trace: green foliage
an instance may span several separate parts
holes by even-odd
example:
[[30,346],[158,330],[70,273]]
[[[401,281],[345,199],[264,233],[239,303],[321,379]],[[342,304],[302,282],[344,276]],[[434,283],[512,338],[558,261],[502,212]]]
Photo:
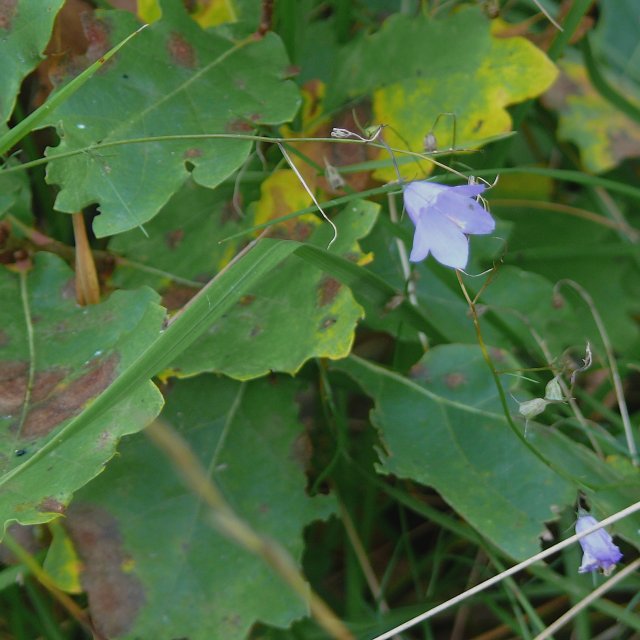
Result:
[[[293,255],[266,280],[247,292],[231,312],[213,326],[172,364],[179,375],[191,375],[205,371],[217,371],[238,379],[247,379],[267,374],[270,370],[295,374],[310,357],[342,358],[347,356],[353,343],[355,326],[363,314],[363,310],[355,301],[350,291],[334,278]],[[364,257],[356,241],[367,234],[375,221],[378,207],[372,203],[355,201],[334,220],[338,230],[338,238],[331,248],[332,252],[358,262]],[[330,236],[326,227],[321,227],[308,238],[311,245],[326,246]],[[248,358],[241,345],[248,345],[252,357]]]
[[[256,619],[283,627],[309,612],[267,567],[257,564],[254,557],[214,531],[209,512],[196,496],[184,491],[180,477],[172,469],[167,473],[166,462],[151,443],[141,436],[124,442],[119,457],[100,478],[81,491],[67,515],[66,526],[93,581],[87,589],[96,626],[106,635],[127,638],[189,635],[192,639],[243,639]],[[285,545],[299,562],[303,551],[302,528],[314,519],[327,517],[334,509],[333,500],[319,495],[311,500],[305,493],[305,459],[309,452],[308,437],[299,421],[295,397],[304,387],[286,377],[243,384],[207,375],[194,379],[177,383],[169,394],[163,416],[184,436],[237,512],[258,530]],[[116,602],[104,597],[100,586],[109,579],[117,592]],[[104,563],[112,555],[116,567]]]
[[[477,346],[443,345],[432,350],[414,366],[410,379],[356,358],[342,362],[336,366],[351,375],[375,401],[375,410],[370,419],[379,430],[384,452],[380,469],[385,472],[433,486],[444,499],[482,534],[515,558],[523,559],[537,551],[537,540],[544,528],[543,522],[551,518],[550,506],[569,502],[572,498],[572,486],[544,463],[512,433],[502,413],[495,385],[487,373],[487,367]],[[494,358],[502,367],[516,367],[505,352],[494,352]]]
[[116,443],[121,436],[140,430],[159,413],[163,400],[151,382],[130,390],[125,397],[80,432],[72,432],[74,421],[81,411],[114,382],[151,343],[160,330],[164,315],[156,294],[148,289],[135,292],[115,292],[105,303],[81,309],[73,302],[73,273],[60,259],[50,253],[40,253],[32,270],[14,274],[4,269],[0,283],[2,306],[0,361],[3,377],[1,429],[2,435],[0,471],[0,512],[3,525],[14,520],[24,523],[46,522],[64,512],[73,492],[98,474],[115,452]]
[[[3,79],[0,184],[0,533],[0,611],[0,637],[314,640],[328,637],[369,640],[570,535],[578,506],[600,519],[636,508],[609,528],[629,565],[638,553],[637,376],[640,362],[638,217],[638,35],[631,2],[606,3],[590,16],[586,0],[571,3],[566,18],[555,0],[543,4],[565,28],[558,33],[532,2],[350,2],[229,0],[139,3],[137,15],[104,0],[81,16],[70,2],[51,33],[61,2],[0,0],[0,74]],[[558,605],[590,595],[597,576],[579,576],[580,550],[574,543],[514,579],[505,577],[468,604],[468,617],[444,608],[420,627],[420,638],[536,636],[560,614]],[[400,178],[426,178],[449,186],[488,179],[482,202],[496,219],[495,231],[470,237],[470,258],[464,273],[441,265],[431,256],[416,265],[406,260],[415,227],[403,210]],[[634,606],[640,583],[632,573],[555,637],[630,637],[640,626]],[[420,210],[437,232],[440,216],[463,228],[440,194]],[[50,36],[46,65],[37,68]],[[156,21],[139,33],[142,18]]]
[[[59,211],[74,212],[92,203],[98,203],[101,215],[94,223],[94,232],[101,237],[142,226],[153,217],[190,175],[200,184],[213,188],[243,165],[251,148],[250,141],[233,139],[232,133],[249,134],[259,125],[276,124],[291,119],[299,106],[297,90],[291,81],[287,80],[286,58],[279,40],[273,34],[259,41],[249,38],[235,40],[222,34],[203,32],[186,14],[180,3],[164,2],[162,19],[141,33],[90,86],[72,97],[50,115],[47,123],[56,126],[61,137],[60,144],[47,150],[49,159],[78,149],[86,152],[48,163],[47,180],[62,187],[55,203]],[[92,19],[93,55],[97,55],[138,27],[134,17],[124,13],[106,12]],[[151,136],[185,136],[166,142],[145,142],[113,146],[108,144]],[[195,138],[212,133],[223,134],[223,139]],[[85,150],[94,145],[106,150]]]

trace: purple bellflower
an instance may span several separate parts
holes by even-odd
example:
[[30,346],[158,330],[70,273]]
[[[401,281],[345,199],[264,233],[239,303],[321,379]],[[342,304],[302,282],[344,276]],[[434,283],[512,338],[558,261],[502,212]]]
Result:
[[[579,573],[592,572],[601,568],[605,576],[608,575],[614,570],[616,563],[620,561],[622,557],[620,550],[613,542],[611,535],[603,528],[602,528],[578,540],[580,541],[584,553],[582,563],[579,569]],[[580,533],[596,525],[598,522],[595,518],[585,512],[580,512],[575,527],[576,533]]]
[[423,261],[430,253],[443,265],[464,270],[468,261],[469,248],[467,234],[489,234],[495,229],[495,222],[491,216],[474,198],[486,190],[483,184],[472,184],[456,186],[448,186],[426,181],[408,183],[404,188],[404,203],[408,214],[415,226],[414,242],[410,257],[411,262]]

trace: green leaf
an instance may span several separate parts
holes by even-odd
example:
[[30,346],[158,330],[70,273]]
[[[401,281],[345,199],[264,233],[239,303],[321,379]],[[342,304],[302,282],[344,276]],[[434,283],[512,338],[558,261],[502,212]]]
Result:
[[639,54],[637,32],[637,6],[634,0],[619,0],[613,3],[604,3],[601,7],[601,14],[595,26],[592,36],[598,51],[616,72],[634,82],[636,87],[640,87],[640,70],[637,63]]
[[[260,560],[213,530],[200,499],[185,490],[182,480],[156,448],[140,435],[123,442],[120,456],[109,466],[108,470],[78,494],[64,521],[85,566],[83,581],[87,588],[92,619],[106,637],[137,638],[168,638],[187,637],[193,640],[243,640],[256,620],[283,627],[307,613],[302,603]],[[309,446],[294,398],[303,389],[299,383],[283,377],[243,384],[209,375],[175,383],[162,416],[184,436],[236,512],[259,533],[281,542],[299,562],[303,549],[302,529],[314,519],[325,518],[334,511],[334,501],[322,495],[311,499],[306,495],[305,456]],[[102,586],[107,583],[114,587],[108,598]]]
[[26,173],[5,173],[0,170],[0,221],[4,218],[7,213],[11,213],[22,222],[29,225],[33,224],[33,218],[30,186],[28,175]]
[[0,76],[2,80],[2,90],[0,94],[0,123],[6,123],[12,114],[22,81],[40,62],[42,58],[41,52],[45,49],[50,37],[56,15],[65,0],[6,0],[0,4]]
[[[203,32],[187,15],[181,3],[164,2],[162,19],[147,29],[128,45],[105,70],[51,115],[49,124],[56,125],[61,136],[60,146],[49,149],[48,181],[62,186],[55,205],[59,211],[72,212],[97,201],[101,214],[94,222],[94,232],[100,237],[139,227],[152,218],[190,175],[199,184],[213,188],[239,168],[248,156],[252,144],[249,140],[227,139],[188,139],[189,135],[251,133],[258,125],[277,124],[292,119],[299,105],[298,91],[292,82],[285,80],[287,63],[283,47],[277,36],[271,33],[259,40],[251,38],[236,42],[216,31]],[[131,14],[110,11],[97,13],[90,28],[109,44],[132,31],[138,26]],[[188,138],[110,146],[112,142],[163,135],[184,136]],[[92,146],[92,151],[57,160],[54,156]]]
[[141,429],[160,412],[162,397],[150,382],[131,390],[116,404],[91,423],[90,427],[70,438],[66,433],[70,424],[153,342],[162,326],[165,311],[157,304],[158,295],[148,289],[131,292],[116,292],[103,304],[81,308],[75,304],[72,271],[53,254],[39,253],[32,271],[16,275],[4,268],[0,274],[0,368],[2,380],[0,400],[0,521],[4,526],[10,519],[32,524],[47,521],[63,512],[73,492],[100,472],[107,461],[114,455],[117,442],[121,436]]
[[[435,130],[439,149],[446,149],[455,143],[456,147],[474,147],[493,136],[510,131],[512,121],[505,107],[537,96],[551,85],[558,73],[544,53],[522,37],[500,38],[491,35],[490,23],[479,8],[464,7],[442,20],[396,14],[387,19],[377,33],[361,39],[348,48],[336,71],[328,101],[332,105],[333,101],[373,93],[374,122],[391,126],[385,130],[385,138],[390,146],[420,151],[424,150],[424,138],[436,124],[437,117],[450,113],[455,114],[456,137],[453,141],[453,118],[441,117]],[[430,173],[432,164],[425,162],[403,166],[402,171],[406,178],[415,178],[416,173]],[[386,180],[395,180],[395,172],[390,168],[378,172],[376,176]]]
[[[599,520],[627,507],[637,501],[640,490],[640,471],[623,458],[609,455],[606,460],[599,459],[593,451],[557,430],[532,423],[529,430],[531,442],[550,460],[563,466],[566,470],[592,488],[584,490],[593,513]],[[616,523],[615,531],[626,538],[629,542],[639,548],[638,533],[640,526],[640,516],[635,514]]]
[[251,221],[240,219],[232,204],[233,186],[223,185],[214,190],[203,188],[189,180],[163,208],[158,215],[145,226],[147,237],[135,230],[119,234],[110,241],[109,249],[117,255],[112,282],[115,286],[131,288],[145,284],[161,292],[169,309],[175,307],[174,300],[184,300],[185,295],[193,295],[210,278],[222,269],[239,249],[241,245],[239,241],[220,243],[221,239],[245,228]]
[[72,95],[114,56],[123,46],[141,30],[137,30],[127,36],[98,59],[77,76],[69,81],[43,104],[21,121],[4,135],[0,137],[0,154],[9,150],[23,138],[46,121],[47,116],[59,105],[64,103]]
[[[376,404],[370,418],[379,431],[385,450],[381,457],[380,471],[434,487],[453,508],[483,535],[514,558],[523,559],[539,550],[538,538],[544,531],[544,522],[555,518],[554,509],[575,499],[575,488],[548,467],[514,435],[502,414],[495,386],[477,346],[445,345],[431,349],[415,368],[410,379],[353,356],[332,366],[353,377]],[[500,367],[513,368],[514,364],[507,352],[495,350],[493,357]]]
[[[247,213],[243,219],[233,207],[231,185],[223,185],[212,191],[188,181],[146,227],[148,238],[136,230],[117,235],[110,241],[109,249],[117,254],[116,267],[111,283],[120,287],[133,287],[147,284],[162,293],[164,304],[170,309],[178,308],[200,288],[200,283],[220,270],[241,246],[240,239],[220,241],[252,225],[253,218]],[[398,305],[399,294],[403,288],[402,282],[395,288],[371,272],[352,261],[353,255],[342,258],[334,251],[328,252],[321,248],[307,244],[298,246],[295,253],[311,265],[323,270],[349,287],[358,303],[364,307],[368,322],[382,320],[390,326],[396,326],[403,322],[423,331],[430,327],[424,314],[404,300]],[[305,233],[309,230],[308,223],[300,220],[291,227]],[[373,265],[385,258],[386,248],[379,251],[375,248]],[[350,216],[348,208],[342,216]],[[326,247],[328,239],[324,230]],[[366,206],[355,203],[355,207]]]
[[[230,313],[223,317],[173,363],[173,370],[181,376],[193,375],[203,371],[217,371],[238,379],[248,379],[274,371],[294,373],[311,357],[343,358],[348,355],[353,341],[356,324],[363,315],[362,308],[356,303],[350,290],[334,278],[308,263],[302,262],[297,255],[286,260],[269,277],[247,292]],[[355,262],[365,259],[356,242],[367,234],[375,222],[379,206],[367,201],[355,201],[335,219],[338,230],[338,238],[331,248],[331,252]],[[330,227],[322,223],[311,237],[310,243],[321,247],[327,245],[331,237]],[[309,233],[317,224],[311,221],[303,223]]]
[[[156,294],[150,290],[139,292],[116,292],[105,305],[79,309],[69,300],[70,271],[56,258],[42,253],[34,271],[33,284],[5,276],[0,292],[1,310],[6,315],[1,343],[2,373],[12,383],[3,385],[1,398],[4,455],[0,462],[0,523],[16,520],[26,524],[44,522],[55,517],[64,510],[72,492],[96,475],[111,456],[119,436],[141,429],[159,412],[163,400],[149,379],[165,367],[244,294],[245,289],[271,270],[296,248],[296,243],[263,241],[208,285],[166,328],[159,330],[165,312],[155,304]],[[143,306],[138,312],[141,331],[125,332],[137,316],[126,307],[128,299]],[[31,323],[16,322],[16,309],[21,309],[26,299],[29,303]],[[115,316],[125,325],[121,344],[117,325],[109,324]],[[79,346],[75,345],[76,335],[68,330],[77,328],[86,341]],[[115,309],[99,319],[92,315],[105,308],[109,310],[111,301]],[[27,326],[34,327],[34,347],[30,350]],[[16,417],[21,405],[33,410]],[[59,366],[61,362],[75,364],[69,371]],[[62,390],[55,386],[63,380],[71,383]],[[34,310],[46,310],[46,323]],[[27,387],[31,389],[29,399],[34,405],[24,402]],[[37,373],[41,370],[48,374],[38,379]],[[28,297],[33,288],[34,301]],[[62,309],[60,298],[67,301]]]

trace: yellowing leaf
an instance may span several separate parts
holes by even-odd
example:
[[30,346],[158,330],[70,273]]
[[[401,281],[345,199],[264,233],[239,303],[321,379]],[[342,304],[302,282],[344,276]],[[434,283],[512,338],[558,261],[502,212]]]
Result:
[[[233,0],[198,0],[195,11],[191,14],[193,19],[203,28],[211,27],[228,22],[233,22],[237,20],[237,15],[234,6]],[[161,18],[162,12],[160,5],[159,0],[138,0],[138,8],[137,13],[140,19],[149,24],[154,22]]]
[[[263,224],[271,220],[310,206],[312,201],[309,195],[294,172],[288,169],[274,171],[261,185],[261,198],[255,206],[254,225]],[[317,217],[311,213],[281,223],[277,226],[282,236],[302,240],[306,239],[319,222]]]
[[[368,95],[373,95],[373,123],[390,125],[385,131],[386,140],[392,146],[417,152],[424,152],[424,140],[439,118],[435,133],[439,149],[447,149],[453,145],[453,118],[442,114],[455,114],[457,147],[477,147],[495,136],[510,132],[512,124],[505,107],[542,94],[556,78],[557,69],[541,50],[522,37],[499,38],[491,34],[491,23],[477,7],[466,7],[441,19],[396,15],[389,18],[377,33],[361,39],[348,47],[336,67],[336,74],[327,96],[327,108],[331,109],[349,99],[356,99]],[[427,161],[404,163],[402,172],[406,178],[417,178],[431,172],[431,164]],[[393,167],[389,166],[374,175],[381,180],[394,180],[396,176]]]
[[[312,205],[312,199],[300,180],[292,169],[282,169],[274,172],[262,183],[260,199],[254,208],[254,224],[259,225]],[[318,134],[319,129],[324,126],[321,119],[322,111],[322,99],[324,95],[324,85],[318,81],[302,90],[303,105],[301,111],[301,132],[294,132],[287,126],[282,127],[284,137],[311,137]],[[311,213],[279,224],[277,229],[283,237],[304,240],[319,223],[318,218]],[[316,192],[318,174],[315,168],[295,155],[292,159],[310,190]],[[298,150],[318,164],[322,162],[322,145],[313,141],[296,145]]]
[[544,97],[545,104],[559,112],[559,138],[575,143],[579,147],[583,164],[587,170],[598,173],[612,169],[626,158],[640,156],[640,126],[613,106],[594,89],[589,80],[584,66],[569,61],[565,61],[560,64],[562,72],[560,79]]
[[[477,66],[471,75],[467,69],[450,68],[447,73],[419,78],[407,78],[376,91],[373,97],[374,117],[376,122],[391,125],[385,132],[387,141],[392,147],[405,148],[419,152],[424,150],[424,138],[438,120],[435,132],[439,151],[455,146],[459,148],[477,148],[490,138],[510,131],[512,123],[506,106],[537,96],[550,86],[557,76],[557,70],[541,51],[524,38],[497,39],[487,32],[488,46],[481,57],[477,58]],[[405,164],[401,169],[404,178],[413,179],[430,173],[433,165],[427,161]],[[397,176],[392,168],[377,170],[374,176],[383,181],[393,180]],[[456,140],[453,139],[453,115],[445,118],[444,114],[455,114]]]
[[139,18],[148,24],[150,24],[160,19],[162,15],[162,11],[159,5],[159,0],[138,0],[137,7],[137,14]]
[[198,0],[196,10],[193,14],[193,18],[204,28],[210,27],[229,22],[235,22],[237,19],[237,14],[235,9],[233,0]]
[[80,581],[81,562],[69,537],[59,519],[49,522],[49,529],[53,538],[44,563],[43,568],[59,589],[68,593],[78,594],[83,591]]

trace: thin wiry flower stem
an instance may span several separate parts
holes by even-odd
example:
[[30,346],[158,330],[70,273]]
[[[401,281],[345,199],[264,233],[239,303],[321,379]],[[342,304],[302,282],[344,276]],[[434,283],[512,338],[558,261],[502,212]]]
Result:
[[509,409],[505,392],[499,375],[494,365],[484,341],[476,308],[475,301],[470,297],[462,279],[462,274],[460,270],[456,269],[456,273],[461,289],[470,309],[472,316],[478,343],[484,359],[492,374],[507,423],[518,438],[542,463],[563,478],[572,483],[576,482],[576,479],[570,476],[565,470],[546,459],[529,441],[514,422]]
[[533,640],[547,640],[563,626],[570,621],[579,613],[604,594],[623,580],[636,571],[640,566],[640,558],[638,558],[597,588],[561,616],[541,633],[536,636]]
[[553,290],[557,292],[564,284],[572,287],[582,298],[589,308],[603,343],[609,367],[627,444],[632,464],[639,467],[640,462],[630,419],[622,385],[621,379],[607,330],[591,296],[584,288],[574,281],[568,279],[559,281]]
[[[502,383],[490,357],[488,350],[484,341],[476,308],[475,301],[471,299],[462,279],[462,274],[460,270],[456,270],[456,274],[462,291],[471,312],[478,343],[481,350],[482,355],[490,370],[494,379],[505,417],[512,430],[517,434],[520,439],[526,442],[519,429],[512,419],[507,402],[506,395]],[[526,445],[531,448],[529,444]]]
[[[600,459],[604,459],[604,454],[597,440],[594,436],[590,427],[576,400],[572,397],[572,393],[565,381],[560,377],[558,380],[564,396],[570,407],[575,417],[583,429],[595,453]],[[538,345],[547,363],[548,363],[552,363],[553,359],[552,355],[549,350],[546,343],[530,323],[529,319],[518,313],[517,314],[529,330],[532,336]],[[554,375],[558,373],[551,364],[549,364],[551,370]]]
[[[398,148],[393,148],[367,139],[304,137],[274,137],[263,135],[220,133],[208,133],[206,134],[180,134],[153,136],[107,141],[88,145],[85,147],[51,155],[28,162],[9,167],[0,167],[0,172],[12,173],[25,170],[51,162],[84,154],[99,153],[100,150],[132,144],[147,144],[159,142],[201,141],[221,139],[229,140],[263,142],[270,144],[315,142],[322,143],[351,144],[367,145],[382,150],[391,150],[396,154],[427,161],[449,172],[462,177],[466,175],[435,159],[434,155],[450,154],[450,150],[441,152],[421,153]],[[473,149],[456,149],[457,152],[467,152]]]
[[543,559],[548,557],[581,539],[602,528],[640,511],[640,501],[620,511],[579,534],[575,534],[541,552],[462,593],[386,632],[373,638],[372,640],[387,640],[396,634],[405,631],[426,620],[462,602],[475,595],[484,591],[508,577],[513,575]]
[[327,247],[328,250],[337,239],[338,235],[337,227],[324,211],[310,188],[285,149],[283,144],[279,143],[277,144],[283,156],[309,195],[324,219],[332,228],[333,232],[333,236]]

